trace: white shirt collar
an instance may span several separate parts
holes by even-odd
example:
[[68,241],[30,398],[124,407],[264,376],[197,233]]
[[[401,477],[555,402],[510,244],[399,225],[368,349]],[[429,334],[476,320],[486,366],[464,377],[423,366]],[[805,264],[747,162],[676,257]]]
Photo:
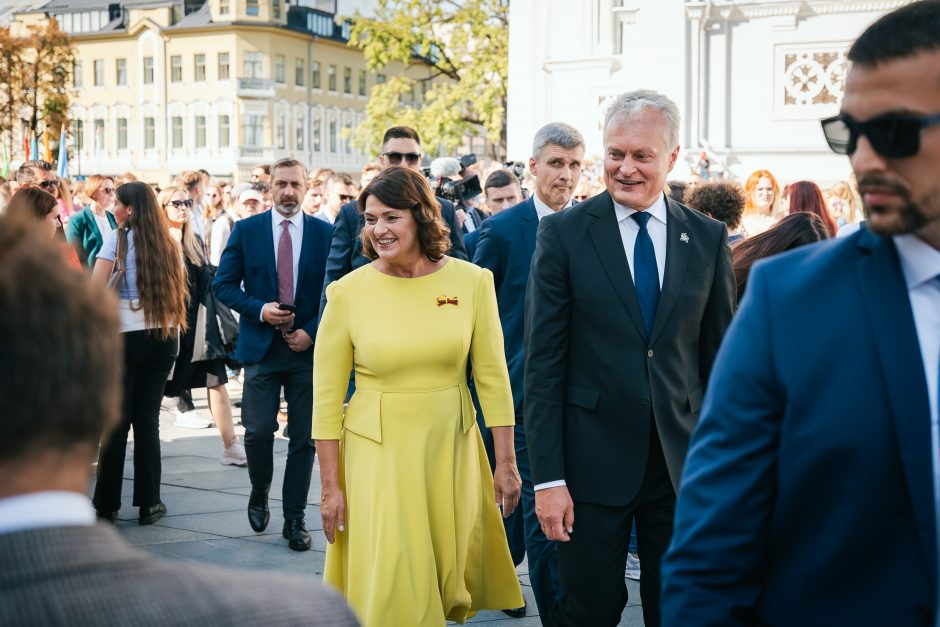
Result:
[[303,216],[303,212],[299,211],[289,218],[284,216],[273,207],[271,210],[273,225],[276,227],[280,227],[282,222],[286,220],[290,221],[295,226],[299,228],[302,226]]
[[[660,194],[659,198],[645,211],[662,224],[667,224],[667,207],[665,198],[665,194]],[[614,201],[614,208],[619,223],[638,211],[624,206]]]
[[[546,216],[555,213],[555,211],[540,199],[537,192],[533,192],[532,197],[535,207],[538,219],[540,220]],[[562,209],[569,208],[572,204],[572,200],[570,199]]]
[[0,499],[0,534],[41,528],[67,526],[91,526],[95,524],[95,512],[89,499],[85,496],[76,492],[60,491],[47,491],[21,495]]
[[915,235],[911,234],[893,236],[893,240],[899,253],[902,269],[909,291],[933,280],[940,274],[940,251],[934,248]]

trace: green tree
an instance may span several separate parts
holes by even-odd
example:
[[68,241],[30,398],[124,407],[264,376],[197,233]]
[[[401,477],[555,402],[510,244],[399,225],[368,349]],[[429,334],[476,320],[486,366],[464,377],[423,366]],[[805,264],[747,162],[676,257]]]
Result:
[[23,104],[27,106],[30,113],[29,126],[32,132],[40,131],[39,124],[40,120],[44,123],[51,141],[58,141],[61,127],[68,122],[69,97],[68,86],[74,61],[75,52],[68,34],[60,30],[55,19],[50,19],[42,26],[30,26],[26,35],[21,38],[21,53],[24,62],[20,79],[22,83]]
[[19,39],[12,36],[8,28],[1,28],[0,33],[0,82],[5,88],[0,89],[0,139],[7,147],[7,154],[12,155],[15,149],[12,144],[14,135],[18,120],[18,111],[23,102],[22,87],[22,67],[23,63],[21,51],[22,45]]
[[355,131],[352,142],[364,152],[374,152],[380,144],[383,133],[390,125],[403,124],[416,128],[427,146],[441,145],[451,153],[461,145],[465,134],[483,133],[495,147],[493,158],[503,158],[506,145],[506,114],[508,63],[508,20],[509,0],[379,0],[374,19],[355,15],[349,44],[362,50],[369,68],[376,71],[402,63],[407,69],[374,86],[366,107],[367,119]]

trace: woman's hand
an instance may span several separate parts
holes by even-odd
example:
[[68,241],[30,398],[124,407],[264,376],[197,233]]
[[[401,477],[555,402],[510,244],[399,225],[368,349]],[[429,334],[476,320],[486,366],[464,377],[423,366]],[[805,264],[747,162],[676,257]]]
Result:
[[501,507],[503,518],[508,517],[515,509],[519,501],[521,490],[521,479],[514,459],[509,461],[498,461],[494,473],[494,484],[497,507]]
[[327,540],[330,544],[334,543],[336,532],[345,530],[345,498],[342,490],[337,487],[333,488],[324,487],[321,491],[321,498],[320,507],[323,531]]

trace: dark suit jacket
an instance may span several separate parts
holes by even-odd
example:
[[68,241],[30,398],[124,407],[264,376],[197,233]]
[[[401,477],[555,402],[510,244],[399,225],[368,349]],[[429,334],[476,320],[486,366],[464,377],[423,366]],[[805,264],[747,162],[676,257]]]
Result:
[[[325,280],[322,286],[321,309],[326,305],[326,286],[371,261],[362,254],[360,234],[364,224],[364,216],[359,212],[357,201],[352,201],[342,206],[333,226],[332,241],[326,266]],[[450,236],[452,247],[449,255],[462,260],[468,260],[461,232],[457,225],[455,211],[452,203],[445,199],[437,198],[441,206],[442,218],[450,229]]]
[[799,249],[753,266],[742,303],[718,356],[703,407],[701,421],[692,441],[676,512],[673,544],[663,563],[663,625],[933,625],[937,604],[937,533],[935,524],[929,400],[908,291],[893,241],[864,230],[846,238]]
[[471,220],[478,230],[484,221],[491,217],[490,214],[477,207],[473,207],[465,212],[466,216],[464,224],[461,228],[462,233],[465,239],[468,234],[466,226],[467,220]]
[[214,627],[273,625],[305,625],[351,627],[359,624],[340,596],[318,582],[271,573],[227,570],[182,560],[168,561],[129,546],[114,530],[100,525],[92,527],[55,527],[0,534],[0,552],[5,566],[0,570],[0,625],[80,626],[172,626],[195,625]]
[[469,259],[473,260],[474,258],[476,247],[480,237],[481,233],[480,229],[477,230],[470,233],[465,233],[463,236],[463,242]]
[[493,216],[484,222],[480,229],[464,238],[479,234],[473,259],[473,263],[490,270],[493,274],[504,341],[505,352],[510,378],[516,415],[523,416],[524,346],[524,328],[525,296],[532,256],[535,250],[538,219],[533,199],[530,198]]
[[734,310],[735,286],[725,225],[667,198],[667,246],[664,281],[650,340],[646,339],[642,317],[610,195],[606,191],[577,206],[540,220],[526,299],[525,424],[534,484],[564,479],[574,500],[610,506],[628,505],[638,493],[646,469],[652,418],[659,434],[671,478],[677,484],[712,363]]
[[[215,295],[223,304],[240,313],[240,329],[235,358],[246,364],[258,363],[266,354],[276,331],[275,327],[261,321],[260,315],[263,304],[278,301],[277,276],[271,210],[236,222],[221,259],[214,282]],[[295,302],[296,310],[295,327],[303,329],[311,338],[315,338],[319,317],[319,298],[333,228],[325,221],[303,214],[303,237],[296,281]]]
[[[83,266],[91,268],[95,265],[97,255],[103,244],[103,237],[98,226],[91,208],[86,208],[72,216],[66,226],[65,233],[68,242],[76,248],[76,252]],[[107,219],[113,229],[117,228],[116,220],[111,213],[106,211]]]

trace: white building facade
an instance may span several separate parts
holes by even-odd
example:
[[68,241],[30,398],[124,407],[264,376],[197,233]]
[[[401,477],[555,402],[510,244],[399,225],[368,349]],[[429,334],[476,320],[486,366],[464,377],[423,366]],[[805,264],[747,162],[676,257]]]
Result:
[[912,0],[576,0],[511,0],[508,126],[508,155],[517,159],[530,155],[532,136],[541,125],[551,121],[569,122],[585,135],[588,155],[603,156],[602,129],[604,115],[611,98],[626,91],[647,87],[666,94],[677,103],[682,114],[681,144],[683,151],[672,178],[686,178],[703,149],[708,152],[712,175],[744,180],[756,168],[770,169],[782,183],[806,178],[825,185],[849,177],[848,159],[828,151],[818,120],[838,112],[847,66],[845,55],[853,41],[874,19]]

